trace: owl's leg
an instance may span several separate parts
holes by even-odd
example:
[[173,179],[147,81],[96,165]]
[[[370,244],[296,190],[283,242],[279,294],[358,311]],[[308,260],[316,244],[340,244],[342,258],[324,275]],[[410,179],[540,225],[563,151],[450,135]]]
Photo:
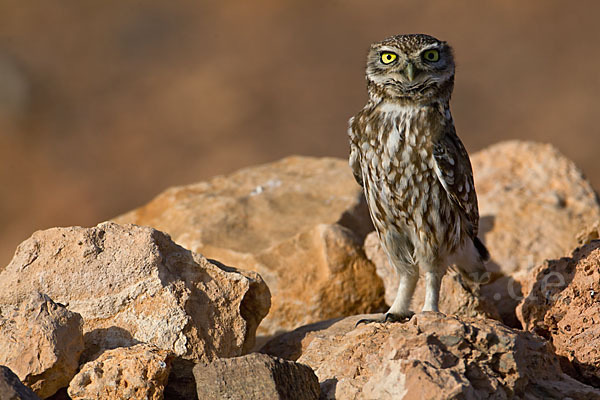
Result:
[[356,325],[375,322],[379,323],[392,322],[400,322],[405,321],[411,317],[414,313],[410,309],[410,303],[416,287],[419,278],[418,269],[412,273],[405,271],[399,272],[400,281],[396,297],[392,305],[386,314],[379,318],[360,319],[356,324]]
[[404,271],[399,272],[399,287],[394,302],[386,314],[385,320],[398,321],[411,317],[413,313],[410,310],[410,305],[419,277],[418,270],[411,273]]
[[422,311],[432,311],[439,312],[438,304],[439,302],[439,296],[442,278],[443,274],[436,271],[428,271],[425,273],[426,285],[426,294],[424,304]]

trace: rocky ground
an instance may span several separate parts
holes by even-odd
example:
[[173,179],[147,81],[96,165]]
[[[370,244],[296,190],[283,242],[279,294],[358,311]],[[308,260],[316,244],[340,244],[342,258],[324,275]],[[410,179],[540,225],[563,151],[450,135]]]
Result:
[[[0,398],[14,399],[272,399],[600,399],[600,308],[600,204],[594,191],[573,163],[549,145],[513,141],[496,144],[472,156],[481,213],[481,237],[492,253],[489,278],[476,285],[451,272],[443,279],[441,313],[418,313],[405,323],[355,325],[360,318],[385,311],[396,290],[396,279],[373,233],[362,195],[344,159],[291,157],[189,186],[171,188],[142,207],[91,228],[73,227],[37,231],[17,248],[14,258],[0,273]],[[412,306],[418,310],[424,296],[419,286]]]

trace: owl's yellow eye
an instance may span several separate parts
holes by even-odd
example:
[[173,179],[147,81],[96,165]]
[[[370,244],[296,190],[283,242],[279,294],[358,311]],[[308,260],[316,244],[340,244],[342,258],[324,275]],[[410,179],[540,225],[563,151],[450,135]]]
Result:
[[385,52],[381,53],[381,62],[384,64],[389,64],[396,60],[397,59],[397,55],[395,53],[391,52]]
[[438,50],[432,49],[428,50],[426,50],[422,55],[425,60],[431,62],[435,62],[439,60],[439,54]]

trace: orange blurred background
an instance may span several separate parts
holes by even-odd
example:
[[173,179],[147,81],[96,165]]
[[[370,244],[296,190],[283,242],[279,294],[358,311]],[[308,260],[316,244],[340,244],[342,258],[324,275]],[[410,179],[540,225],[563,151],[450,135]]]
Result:
[[600,82],[599,28],[600,2],[536,0],[522,1],[419,1],[309,0],[267,1],[96,1],[66,0],[58,2],[0,0],[0,267],[8,263],[17,245],[35,230],[56,226],[93,225],[143,204],[168,187],[196,182],[243,167],[275,160],[290,154],[347,157],[348,148],[346,133],[347,119],[362,107],[366,99],[363,67],[368,44],[396,33],[429,33],[454,45],[457,62],[457,77],[452,107],[457,130],[471,153],[500,140],[519,138],[552,143],[581,167],[596,187],[600,187],[600,171],[596,166],[600,141],[598,121]]

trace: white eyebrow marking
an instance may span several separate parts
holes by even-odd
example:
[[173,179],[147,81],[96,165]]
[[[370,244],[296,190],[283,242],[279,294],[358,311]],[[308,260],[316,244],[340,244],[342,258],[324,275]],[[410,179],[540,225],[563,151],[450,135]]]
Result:
[[441,46],[442,45],[438,43],[434,43],[420,49],[421,51],[426,50],[433,48],[439,49]]
[[400,53],[400,51],[399,49],[395,47],[389,46],[385,45],[387,46],[382,46],[379,50],[379,52],[385,52],[387,51],[396,53]]

